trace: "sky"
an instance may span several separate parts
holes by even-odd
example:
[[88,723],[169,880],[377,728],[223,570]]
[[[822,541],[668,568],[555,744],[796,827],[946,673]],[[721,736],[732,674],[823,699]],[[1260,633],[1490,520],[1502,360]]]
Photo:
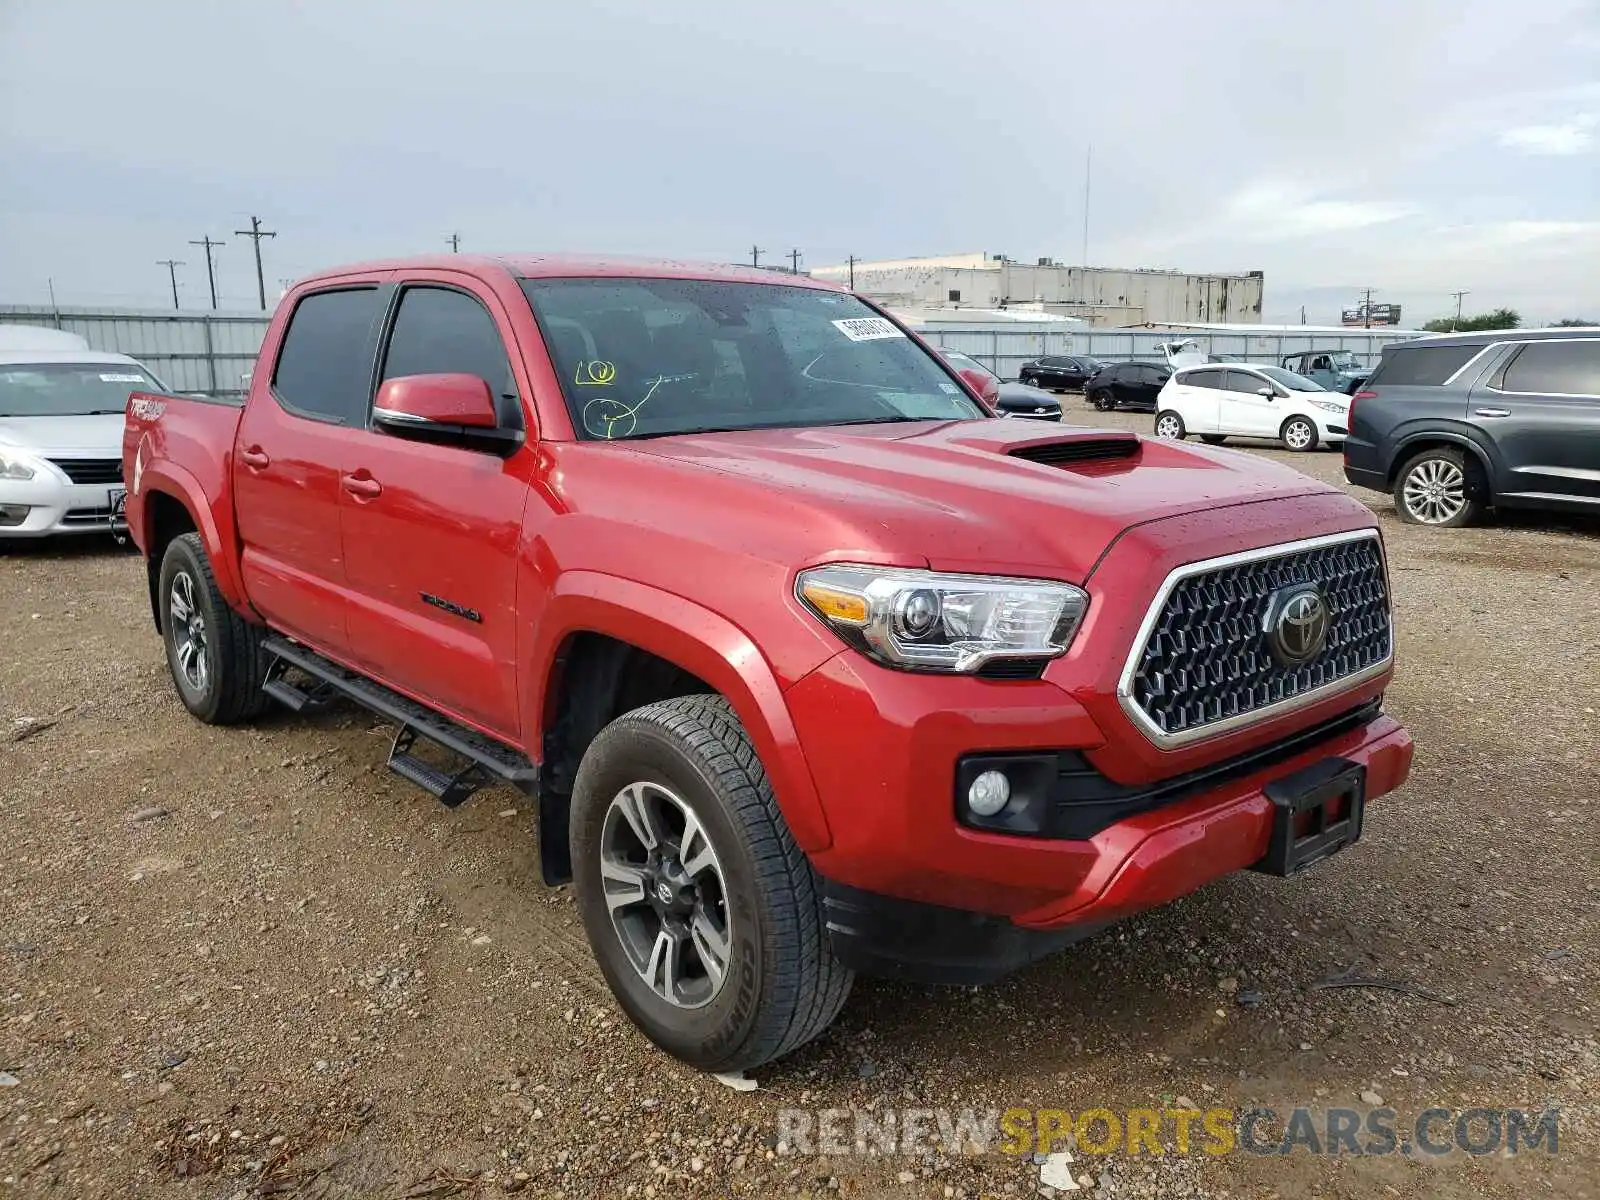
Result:
[[0,303],[78,304],[171,305],[167,259],[175,259],[182,306],[209,306],[202,237],[215,238],[222,307],[256,307],[250,216],[278,235],[262,243],[269,305],[287,281],[340,262],[444,250],[452,232],[471,251],[600,251],[732,261],[802,252],[801,266],[976,251],[1082,260],[1086,155],[1092,145],[1088,256],[1091,265],[1266,273],[1265,321],[1332,322],[1370,286],[1375,302],[1402,303],[1408,326],[1453,311],[1459,289],[1467,312],[1512,306],[1530,323],[1600,313],[1600,0],[1340,0],[1205,0],[1106,5],[1045,0],[803,0],[438,0],[0,0]]

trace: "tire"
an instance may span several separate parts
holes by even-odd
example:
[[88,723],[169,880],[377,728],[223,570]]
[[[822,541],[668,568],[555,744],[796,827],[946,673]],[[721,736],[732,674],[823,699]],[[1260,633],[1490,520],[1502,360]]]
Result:
[[1206,435],[1201,435],[1202,442],[1208,445],[1220,445],[1224,443],[1225,439],[1225,435],[1212,434]]
[[267,664],[261,646],[267,630],[242,619],[221,596],[199,535],[191,532],[175,538],[165,549],[158,578],[158,602],[167,660],[177,691],[186,708],[204,723],[222,725],[239,723],[261,715],[271,700],[262,690]]
[[1280,439],[1288,450],[1298,453],[1305,453],[1314,450],[1318,443],[1318,432],[1314,423],[1302,416],[1292,416],[1285,421],[1280,430]]
[[1107,392],[1100,391],[1087,393],[1088,399],[1095,409],[1102,412],[1115,410],[1115,403]]
[[1404,522],[1443,528],[1456,528],[1474,524],[1482,517],[1486,504],[1482,473],[1477,462],[1464,451],[1448,447],[1436,447],[1424,451],[1407,461],[1396,476],[1393,494],[1398,515]]
[[1187,432],[1184,422],[1179,414],[1171,410],[1166,410],[1159,413],[1155,419],[1154,430],[1156,436],[1170,440],[1183,441],[1187,436]]
[[[727,701],[719,696],[695,695],[648,705],[613,720],[591,743],[577,771],[569,825],[576,902],[598,964],[621,1007],[652,1042],[684,1063],[709,1072],[745,1071],[786,1054],[821,1034],[833,1022],[849,993],[854,974],[836,959],[828,942],[817,878],[786,826],[759,758]],[[647,831],[668,854],[651,854],[631,813],[648,813]],[[710,965],[720,953],[726,970],[714,972]],[[612,912],[608,895],[628,898]],[[663,938],[676,952],[662,954]]]

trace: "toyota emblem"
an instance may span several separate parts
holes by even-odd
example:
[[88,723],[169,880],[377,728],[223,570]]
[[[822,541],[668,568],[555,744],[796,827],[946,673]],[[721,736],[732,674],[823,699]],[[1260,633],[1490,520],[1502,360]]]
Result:
[[1268,648],[1276,660],[1285,666],[1298,667],[1316,657],[1325,646],[1331,623],[1331,612],[1322,591],[1314,584],[1299,584],[1281,589],[1274,595],[1269,606],[1264,631],[1267,635]]

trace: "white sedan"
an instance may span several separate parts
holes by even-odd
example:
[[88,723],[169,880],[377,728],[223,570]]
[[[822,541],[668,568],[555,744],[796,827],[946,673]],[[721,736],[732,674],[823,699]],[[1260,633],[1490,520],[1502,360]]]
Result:
[[1243,364],[1188,366],[1174,373],[1158,396],[1155,432],[1160,437],[1180,440],[1193,433],[1215,445],[1230,436],[1276,439],[1293,452],[1313,451],[1319,444],[1342,444],[1348,433],[1349,396],[1325,389],[1314,381],[1278,367]]

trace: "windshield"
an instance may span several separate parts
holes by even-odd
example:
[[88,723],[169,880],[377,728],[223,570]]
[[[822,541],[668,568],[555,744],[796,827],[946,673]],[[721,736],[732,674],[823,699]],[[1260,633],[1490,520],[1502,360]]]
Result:
[[970,370],[979,372],[984,376],[999,381],[999,376],[978,361],[963,353],[951,350],[940,350],[941,355],[951,367],[957,370]]
[[989,416],[928,352],[853,296],[811,288],[774,284],[676,279],[607,277],[534,279],[522,281],[559,376],[569,410],[582,438],[606,440],[740,429],[921,420],[975,419]]
[[137,366],[117,363],[98,364],[46,363],[0,365],[0,417],[70,416],[124,413],[130,392],[135,390],[165,392],[165,388]]
[[1319,392],[1328,390],[1321,385],[1310,379],[1290,371],[1277,367],[1266,366],[1257,368],[1261,373],[1278,384],[1292,391]]

